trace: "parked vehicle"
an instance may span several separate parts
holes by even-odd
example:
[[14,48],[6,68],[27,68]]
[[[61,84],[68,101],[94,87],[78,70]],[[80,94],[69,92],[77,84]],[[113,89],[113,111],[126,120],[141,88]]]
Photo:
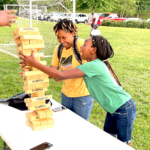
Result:
[[58,15],[57,21],[61,21],[60,20],[68,18],[70,14],[68,13],[60,13],[62,14]]
[[141,21],[139,22],[143,23],[143,20],[140,18],[129,18],[125,20],[125,22],[132,21]]
[[61,14],[53,14],[55,15],[51,16],[50,21],[53,22],[57,22],[60,15]]
[[150,18],[146,20],[146,22],[150,22]]
[[52,15],[53,16],[56,16],[60,13],[58,12],[52,12],[48,14],[47,15],[47,21],[52,21],[54,19],[51,20]]
[[[86,14],[82,13],[76,13],[75,16],[75,22],[78,23],[87,23],[88,21],[88,16]],[[73,14],[70,14],[68,17],[69,20],[73,20]]]
[[[103,20],[108,20],[121,21],[128,19],[126,18],[119,18],[117,14],[115,13],[103,13],[101,16],[100,14],[97,24],[100,25],[102,24]],[[92,22],[93,25],[95,21],[95,17]]]

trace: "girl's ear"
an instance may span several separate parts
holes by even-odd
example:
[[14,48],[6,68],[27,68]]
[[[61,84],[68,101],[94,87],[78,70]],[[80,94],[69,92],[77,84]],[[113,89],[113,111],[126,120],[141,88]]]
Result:
[[97,49],[98,48],[94,47],[92,49],[92,54],[96,54]]
[[74,34],[76,33],[73,32],[71,33],[74,38]]

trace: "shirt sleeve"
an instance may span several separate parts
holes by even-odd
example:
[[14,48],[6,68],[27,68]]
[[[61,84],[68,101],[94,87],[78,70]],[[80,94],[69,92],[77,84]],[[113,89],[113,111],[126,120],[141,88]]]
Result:
[[97,63],[93,62],[88,62],[84,64],[77,67],[79,69],[90,78],[97,75],[100,75],[101,73],[100,67]]
[[59,45],[57,46],[56,47],[54,51],[52,60],[51,65],[58,67],[59,67],[59,62],[60,62],[57,55]]
[[96,14],[94,14],[95,16],[94,15],[95,19],[95,23],[93,24],[97,24],[97,22],[99,18],[100,17]]

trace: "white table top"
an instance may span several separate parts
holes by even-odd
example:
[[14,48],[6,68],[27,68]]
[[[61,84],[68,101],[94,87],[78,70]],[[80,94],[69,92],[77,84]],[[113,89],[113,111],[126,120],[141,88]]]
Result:
[[[54,116],[53,117],[55,125],[54,128],[52,128],[34,132],[30,127],[26,126],[26,120],[25,113],[28,111],[20,111],[11,107],[7,106],[6,103],[0,103],[0,135],[5,141],[12,150],[29,150],[29,149],[38,145],[44,142],[48,142],[54,145],[49,149],[54,150],[134,150],[131,147],[121,142],[94,125],[80,117],[74,113],[67,109],[59,112],[54,112]],[[53,100],[52,101],[53,105],[50,109],[60,106],[60,104]]]

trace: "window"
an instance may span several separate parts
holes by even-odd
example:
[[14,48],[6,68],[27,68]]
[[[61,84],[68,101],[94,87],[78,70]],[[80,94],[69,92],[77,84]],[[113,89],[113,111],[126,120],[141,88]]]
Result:
[[100,17],[108,17],[110,15],[108,14],[104,14],[100,15]]

